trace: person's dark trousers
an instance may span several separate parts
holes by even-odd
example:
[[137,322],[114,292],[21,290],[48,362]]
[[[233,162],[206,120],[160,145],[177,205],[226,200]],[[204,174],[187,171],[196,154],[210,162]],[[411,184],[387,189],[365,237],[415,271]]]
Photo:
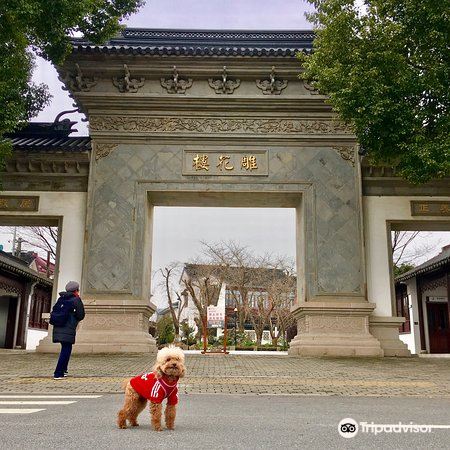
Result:
[[72,344],[70,343],[61,343],[61,349],[57,365],[54,373],[54,377],[63,377],[65,372],[67,372],[68,365],[71,354],[72,348]]

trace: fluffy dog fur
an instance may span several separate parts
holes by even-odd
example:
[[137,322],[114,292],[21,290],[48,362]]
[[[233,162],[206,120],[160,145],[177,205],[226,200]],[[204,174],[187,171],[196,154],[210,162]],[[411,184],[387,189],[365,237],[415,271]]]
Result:
[[[170,381],[174,381],[178,378],[182,378],[185,374],[184,355],[182,349],[175,347],[166,347],[158,351],[156,362],[153,368],[153,371],[158,379],[165,375]],[[134,390],[130,383],[130,380],[126,380],[123,385],[125,392],[125,400],[123,408],[118,413],[117,425],[122,429],[127,428],[127,419],[131,426],[138,426],[137,419],[138,415],[144,410],[147,403],[147,399],[143,397]],[[151,423],[155,431],[161,431],[162,404],[150,402]],[[176,405],[167,405],[165,411],[165,423],[167,428],[171,430],[174,428],[176,413]]]

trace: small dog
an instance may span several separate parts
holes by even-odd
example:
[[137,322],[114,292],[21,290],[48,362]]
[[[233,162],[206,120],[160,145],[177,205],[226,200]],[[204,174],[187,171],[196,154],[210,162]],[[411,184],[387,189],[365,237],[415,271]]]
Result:
[[178,347],[166,347],[158,351],[155,365],[152,372],[142,374],[124,382],[125,396],[125,402],[123,407],[118,413],[117,425],[123,429],[127,428],[127,419],[131,426],[138,426],[137,419],[138,416],[146,406],[148,399],[150,402],[151,423],[155,431],[162,431],[161,425],[162,405],[162,401],[167,397],[167,403],[165,411],[165,422],[168,429],[173,430],[176,416],[176,405],[178,402],[178,380],[185,375],[185,367],[184,363],[185,359],[183,351]]

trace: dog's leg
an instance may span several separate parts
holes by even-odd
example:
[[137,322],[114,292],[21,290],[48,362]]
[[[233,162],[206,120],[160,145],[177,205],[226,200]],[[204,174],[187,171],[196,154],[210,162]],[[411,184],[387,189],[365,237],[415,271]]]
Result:
[[175,421],[176,415],[176,405],[167,405],[165,411],[165,420],[166,426],[169,430],[173,430],[174,428]]
[[130,423],[130,425],[134,427],[139,426],[137,419],[138,415],[144,410],[147,403],[146,399],[142,397],[140,397],[138,401],[135,404],[135,409],[132,410],[134,411],[130,411],[129,419]]
[[129,381],[125,389],[125,400],[123,408],[118,412],[117,424],[119,428],[123,429],[127,428],[126,419],[132,421],[132,417],[134,417],[134,423],[136,420],[137,414],[141,411],[137,412],[139,408],[140,404],[140,396],[131,386]]
[[161,425],[162,405],[161,403],[156,403],[150,402],[151,423],[155,431],[162,431]]

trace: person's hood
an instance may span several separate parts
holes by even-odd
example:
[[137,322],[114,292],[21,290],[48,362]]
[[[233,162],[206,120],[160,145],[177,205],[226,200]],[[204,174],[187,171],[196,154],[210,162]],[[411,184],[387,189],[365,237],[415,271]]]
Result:
[[59,291],[59,296],[64,298],[68,298],[75,297],[74,293],[73,292],[61,291],[60,293]]

